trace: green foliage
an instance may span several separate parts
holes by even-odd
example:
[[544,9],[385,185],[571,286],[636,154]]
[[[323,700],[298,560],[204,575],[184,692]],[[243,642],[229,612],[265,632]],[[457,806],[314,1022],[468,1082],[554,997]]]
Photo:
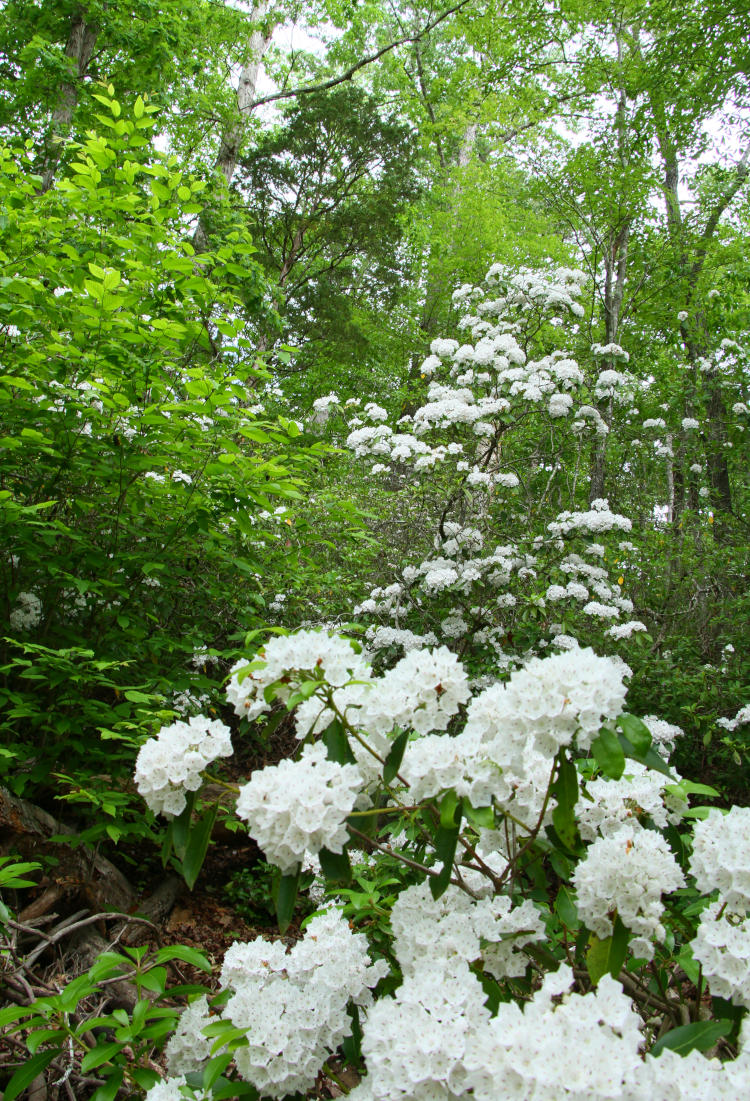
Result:
[[131,113],[122,109],[110,88],[99,93],[98,132],[89,134],[55,188],[39,196],[28,155],[5,149],[0,160],[0,336],[3,346],[0,518],[4,551],[0,566],[0,601],[14,634],[1,647],[5,770],[22,753],[27,762],[13,782],[17,791],[38,785],[62,764],[113,773],[171,704],[171,691],[205,693],[207,677],[174,672],[200,644],[225,647],[240,623],[247,627],[264,607],[260,564],[276,536],[262,520],[280,501],[298,499],[305,460],[294,425],[284,418],[265,419],[246,410],[248,389],[263,383],[264,370],[255,363],[245,325],[258,308],[265,285],[247,233],[237,224],[215,252],[195,256],[185,222],[201,210],[202,181],[186,176],[171,158],[153,151],[154,109],[139,99]]
[[[164,1044],[175,1028],[181,1010],[174,1003],[174,994],[204,994],[204,987],[169,984],[169,965],[174,961],[181,961],[208,973],[212,966],[203,954],[188,946],[178,945],[153,951],[142,948],[125,948],[123,954],[106,951],[86,973],[67,984],[58,994],[37,998],[31,1006],[15,1006],[0,1010],[0,1027],[22,1039],[31,1056],[6,1079],[3,1098],[17,1098],[34,1078],[59,1056],[64,1056],[85,1075],[93,1071],[103,1082],[92,1096],[99,1101],[113,1098],[123,1084],[131,1090],[148,1088],[160,1079],[151,1063],[152,1053]],[[105,1015],[96,1012],[96,1005],[107,985],[115,981],[134,985],[137,1000],[131,1014],[120,1007]]]

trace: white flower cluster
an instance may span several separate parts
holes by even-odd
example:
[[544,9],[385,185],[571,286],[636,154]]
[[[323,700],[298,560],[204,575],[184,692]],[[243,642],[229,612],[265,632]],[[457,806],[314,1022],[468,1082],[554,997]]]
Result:
[[708,895],[718,888],[721,899],[732,912],[744,914],[750,907],[750,808],[735,806],[726,814],[714,807],[705,819],[696,823],[693,836],[693,850],[690,862],[690,870],[700,891]]
[[11,629],[15,631],[29,631],[39,625],[42,615],[42,603],[35,592],[19,592],[15,603],[10,612],[9,620]]
[[286,636],[278,636],[271,638],[253,662],[239,661],[232,668],[226,696],[238,716],[253,719],[271,708],[263,693],[271,684],[277,684],[277,696],[283,701],[288,700],[294,690],[304,681],[318,679],[332,686],[341,686],[366,674],[369,668],[364,657],[354,649],[354,644],[346,639],[320,631],[307,630]]
[[652,937],[662,938],[665,932],[661,919],[663,912],[661,895],[686,885],[684,876],[665,839],[656,831],[642,828],[635,822],[624,823],[613,835],[597,838],[589,847],[585,857],[576,867],[572,879],[577,892],[578,911],[586,927],[602,940],[609,937],[613,930],[613,913],[617,913],[623,924],[636,936],[630,943],[635,956],[650,960],[653,955]]
[[691,943],[693,957],[700,963],[713,995],[730,1000],[739,1005],[750,1009],[750,916],[730,908],[720,899],[703,910],[695,939]]
[[647,632],[647,626],[638,620],[632,620],[625,623],[614,625],[607,630],[606,634],[617,641],[630,638],[634,633]]
[[[404,1098],[431,1101],[473,1097],[478,1101],[529,1101],[559,1101],[564,1098],[625,1098],[634,1074],[641,1073],[639,1017],[617,983],[605,975],[595,992],[584,995],[567,993],[574,977],[567,966],[548,976],[523,1009],[513,1002],[501,1004],[493,1019],[483,1004],[480,985],[464,964],[442,969],[434,959],[428,959],[416,975],[408,977],[392,999],[381,999],[369,1014],[364,1029],[363,1047],[369,1076],[349,1095],[355,1101],[378,1101]],[[581,1057],[582,1038],[595,1056]]]
[[470,963],[481,958],[487,970],[497,978],[523,975],[528,961],[522,950],[527,944],[544,939],[544,927],[539,914],[531,901],[527,900],[513,909],[510,898],[502,895],[474,900],[458,887],[452,886],[436,901],[432,897],[427,882],[403,890],[392,909],[391,924],[394,936],[394,951],[405,976],[416,976],[422,965],[426,943],[435,958],[447,961],[450,968],[454,958]]
[[264,852],[269,862],[278,866],[284,874],[292,872],[301,864],[306,852],[316,853],[323,847],[340,854],[348,838],[345,820],[354,807],[363,784],[361,773],[354,764],[342,765],[327,759],[325,746],[321,743],[315,743],[304,747],[298,761],[282,760],[277,766],[269,766],[255,772],[248,783],[240,788],[236,809],[237,816],[247,821],[249,832]]
[[[623,667],[612,659],[598,656],[589,647],[570,651],[544,658],[531,658],[522,669],[514,672],[507,683],[491,687],[471,701],[465,731],[478,730],[485,741],[507,747],[507,756],[511,758],[530,749],[552,759],[561,746],[569,745],[576,735],[579,749],[587,750],[606,718],[614,718],[621,712],[627,691],[623,681]],[[495,758],[503,768],[501,756]]]
[[622,825],[640,823],[643,818],[650,818],[654,825],[661,829],[680,822],[687,808],[687,803],[664,789],[675,781],[664,775],[634,761],[628,761],[626,772],[619,780],[599,779],[585,782],[585,794],[575,807],[580,833],[584,841],[593,841],[599,835],[606,837],[612,836],[618,832]]
[[684,731],[678,726],[652,715],[645,715],[642,720],[651,734],[654,748],[667,759],[671,756],[676,741],[684,737]]
[[629,353],[618,344],[611,342],[605,345],[597,343],[592,344],[591,349],[592,355],[598,358],[621,359],[625,362],[629,361]]
[[149,1089],[145,1096],[145,1101],[185,1101],[186,1096],[198,1101],[206,1101],[209,1096],[201,1090],[197,1092],[191,1089],[187,1093],[183,1089],[186,1085],[186,1079],[184,1075],[179,1075],[158,1082]]
[[580,749],[587,750],[605,718],[612,718],[621,712],[626,693],[621,665],[611,659],[598,657],[589,649],[580,649],[530,660],[524,668],[514,671],[507,682],[492,685],[471,700],[464,729],[453,738],[436,735],[410,742],[400,772],[411,786],[412,798],[419,800],[452,788],[458,795],[467,797],[475,807],[495,802],[531,827],[539,814],[548,785],[552,763],[559,748],[576,740]]
[[332,392],[327,395],[320,397],[313,401],[313,422],[322,425],[328,421],[333,407],[340,404],[340,400],[337,394]]
[[597,533],[615,530],[630,531],[633,523],[627,518],[619,514],[611,512],[606,499],[599,499],[592,502],[590,509],[584,512],[576,512],[566,511],[559,514],[556,519],[548,525],[548,530],[554,535],[567,535],[574,532],[584,532]]
[[360,722],[365,730],[386,733],[396,726],[412,729],[420,733],[446,729],[450,721],[470,695],[468,674],[454,653],[444,646],[429,650],[413,650],[406,654],[396,665],[373,684]]
[[371,965],[365,936],[351,931],[348,924],[336,910],[327,910],[311,919],[303,938],[288,952],[281,941],[269,942],[261,938],[248,943],[234,943],[226,953],[221,974],[221,985],[233,991],[223,1013],[236,1027],[246,1031],[249,1043],[234,1053],[238,1072],[265,1097],[278,1098],[311,1090],[324,1061],[334,1052],[352,1029],[346,1006],[351,1002],[367,1007],[372,1001],[371,990],[389,969],[383,960]]
[[717,720],[717,725],[731,732],[735,730],[738,726],[750,723],[750,703],[741,708],[731,720],[723,717]]
[[168,1042],[165,1052],[170,1075],[175,1076],[188,1074],[202,1069],[202,1064],[210,1057],[213,1041],[203,1034],[203,1028],[211,1023],[212,1018],[209,1012],[207,996],[204,995],[190,1003],[183,1011],[180,1017],[177,1029]]
[[[333,701],[339,712],[366,735],[368,745],[378,754],[386,755],[390,747],[389,736],[395,727],[410,728],[422,733],[446,729],[450,721],[470,695],[468,675],[457,657],[446,646],[431,649],[410,649],[400,661],[380,678],[374,677],[369,666],[363,667],[356,683],[333,691]],[[298,706],[296,717],[297,737],[301,739],[312,731],[322,732],[335,717],[334,712],[314,697]],[[377,779],[379,772],[376,757],[358,742],[352,746],[365,783]],[[400,631],[394,638],[401,640]]]
[[161,729],[157,737],[148,740],[141,748],[136,759],[135,784],[140,794],[154,813],[169,816],[179,815],[186,806],[186,792],[199,790],[202,782],[202,773],[215,759],[232,755],[230,731],[221,721],[198,715],[186,721],[179,720]]

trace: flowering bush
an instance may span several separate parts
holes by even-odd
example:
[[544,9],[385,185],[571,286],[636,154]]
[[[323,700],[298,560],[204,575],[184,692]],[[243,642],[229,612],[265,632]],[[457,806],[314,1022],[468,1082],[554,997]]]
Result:
[[[280,699],[296,714],[300,751],[293,760],[255,772],[238,790],[237,809],[268,858],[280,868],[276,904],[283,929],[290,919],[301,870],[312,863],[328,900],[292,947],[260,938],[228,949],[221,977],[225,997],[188,1008],[168,1051],[173,1077],[149,1091],[149,1099],[209,1094],[216,1059],[267,1098],[283,1098],[309,1090],[347,1036],[349,1057],[364,1060],[353,1098],[522,1098],[664,1098],[676,1051],[687,1057],[684,1071],[709,1099],[737,1096],[750,1085],[750,1045],[742,1020],[750,995],[750,858],[742,827],[747,812],[690,809],[689,795],[710,790],[683,780],[656,751],[649,726],[623,711],[629,671],[623,662],[582,648],[531,660],[504,681],[471,689],[463,664],[438,648],[413,650],[392,669],[378,676],[358,642],[322,631],[302,631],[272,641],[233,670],[227,694],[240,714],[246,701]],[[340,914],[352,876],[350,853],[356,861],[401,863],[404,872],[379,923],[387,938],[367,941],[370,919],[358,930]],[[648,717],[667,748],[677,731]],[[699,1054],[721,1039],[723,1063]],[[151,755],[142,752],[139,783],[148,783]],[[704,1017],[704,981],[713,996],[711,1020]],[[676,825],[697,817],[693,836]],[[241,1044],[232,1051],[216,1054],[226,1040]]]

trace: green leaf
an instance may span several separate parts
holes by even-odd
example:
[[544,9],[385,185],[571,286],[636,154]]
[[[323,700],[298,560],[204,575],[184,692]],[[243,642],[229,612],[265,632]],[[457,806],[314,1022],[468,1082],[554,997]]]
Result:
[[125,1045],[121,1043],[109,1042],[95,1047],[86,1053],[82,1061],[81,1068],[82,1072],[86,1073],[91,1070],[102,1065],[120,1052]]
[[186,945],[175,945],[162,948],[153,957],[155,963],[162,964],[176,959],[189,964],[208,973],[212,971],[212,966],[207,957],[196,949]]
[[118,1092],[123,1080],[124,1075],[124,1071],[118,1068],[109,1076],[104,1084],[98,1088],[92,1096],[91,1101],[115,1101]]
[[61,1053],[63,1049],[57,1048],[36,1054],[15,1072],[6,1086],[3,1095],[3,1101],[14,1101],[39,1074]]
[[322,871],[327,879],[346,884],[351,883],[352,875],[349,855],[346,850],[339,854],[334,853],[323,847],[318,854]]
[[31,1007],[27,1006],[17,1006],[13,1005],[0,1010],[0,1029],[19,1020],[24,1017],[29,1015],[32,1011]]
[[235,1098],[247,1098],[251,1101],[257,1101],[259,1095],[257,1091],[250,1083],[244,1082],[238,1080],[229,1082],[220,1077],[215,1084],[211,1093],[211,1097],[212,1101],[234,1101]]
[[689,794],[698,794],[716,798],[720,798],[720,793],[714,788],[708,785],[688,780],[683,778],[677,783],[665,785],[664,790],[667,794],[672,794],[682,799],[686,799]]
[[171,844],[179,860],[183,858],[186,852],[191,824],[192,813],[195,800],[195,792],[188,792],[186,798],[186,805],[181,814],[171,820],[168,830],[168,834]]
[[322,734],[322,740],[326,747],[328,759],[340,764],[356,763],[355,758],[350,746],[344,729],[339,719],[334,719]]
[[604,775],[615,780],[621,779],[625,766],[625,752],[616,735],[604,726],[591,746],[592,753]]
[[580,923],[576,903],[571,889],[564,884],[559,888],[555,903],[555,910],[563,923],[569,928],[577,928]]
[[602,940],[592,934],[589,940],[589,944],[586,956],[586,965],[592,982],[595,986],[604,974],[610,974],[614,979],[618,976],[626,958],[629,939],[629,932],[617,916],[615,920],[612,936]]
[[166,988],[167,974],[166,968],[157,966],[150,969],[140,974],[139,981],[141,986],[150,991],[160,994],[164,993]]
[[621,733],[617,736],[624,754],[628,757],[634,759],[650,768],[661,773],[673,780],[676,779],[666,763],[653,748],[650,748],[646,754],[639,754],[625,734]]
[[656,1042],[651,1050],[650,1054],[656,1056],[663,1050],[667,1048],[683,1056],[688,1054],[691,1050],[706,1051],[715,1045],[719,1039],[728,1035],[732,1031],[733,1023],[730,1019],[717,1021],[699,1021],[673,1029]]
[[576,847],[578,836],[577,825],[575,815],[575,806],[579,797],[578,774],[575,764],[569,760],[565,754],[561,751],[559,758],[558,772],[552,788],[552,793],[556,800],[556,805],[553,810],[552,818],[556,832],[565,846],[572,849]]
[[493,806],[474,807],[465,796],[462,799],[462,811],[464,816],[470,824],[479,829],[494,829],[495,825],[495,814]]
[[443,863],[443,867],[437,876],[430,876],[429,885],[433,898],[437,900],[446,890],[450,882],[460,826],[456,823],[450,830],[440,826],[434,838],[434,845],[436,853]]
[[284,934],[292,919],[296,902],[300,879],[301,868],[295,873],[279,876],[277,882],[274,886],[274,902],[280,933]]
[[440,805],[440,826],[442,830],[451,831],[454,827],[456,823],[456,813],[460,806],[460,801],[454,790],[449,790],[443,795]]
[[134,116],[137,120],[143,117],[145,108],[144,101],[140,95],[136,99],[133,110]]
[[616,725],[625,735],[637,753],[645,755],[652,746],[652,734],[640,718],[628,713],[623,713],[616,719]]
[[188,887],[191,891],[196,882],[206,855],[218,809],[217,804],[208,810],[197,822],[192,824],[188,836],[187,845],[181,863],[183,876]]
[[358,1006],[354,1005],[349,1007],[348,1012],[352,1022],[352,1028],[351,1032],[344,1040],[342,1046],[343,1053],[347,1061],[352,1065],[357,1065],[361,1059],[362,1055],[361,1051],[362,1031]]
[[208,1061],[203,1069],[202,1087],[204,1091],[210,1090],[214,1084],[227,1068],[231,1062],[233,1057],[232,1052],[226,1052],[215,1056]]
[[390,784],[396,777],[402,762],[406,746],[409,739],[409,735],[408,731],[404,731],[396,737],[386,758],[383,770],[383,779],[386,784]]

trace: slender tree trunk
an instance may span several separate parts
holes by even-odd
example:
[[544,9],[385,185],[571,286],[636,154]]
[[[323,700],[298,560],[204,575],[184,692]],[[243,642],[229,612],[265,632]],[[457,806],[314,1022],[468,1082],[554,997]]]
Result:
[[[241,72],[238,84],[236,115],[222,134],[219,151],[214,166],[222,174],[228,186],[233,177],[247,129],[248,118],[254,107],[257,96],[257,86],[263,61],[273,36],[273,26],[269,29],[254,29],[250,39],[248,60]],[[206,209],[201,216],[193,238],[193,246],[200,252],[207,245],[206,215],[210,212]],[[267,15],[270,0],[256,0],[250,18],[256,24]]]
[[[611,230],[604,254],[605,274],[604,301],[605,327],[605,345],[617,343],[627,272],[631,220],[626,215]],[[592,446],[590,473],[589,502],[606,497],[606,462],[609,433],[605,435],[597,435]],[[625,88],[621,86],[615,119],[619,161],[625,169],[627,160],[626,129],[627,95]],[[613,418],[613,400],[611,396],[599,410],[606,426],[610,430]],[[602,360],[603,369],[616,369],[616,362],[614,358]],[[618,31],[617,36],[618,60],[622,60],[622,41]]]
[[58,102],[52,113],[50,129],[45,142],[41,174],[42,182],[40,190],[43,194],[51,187],[61,156],[63,141],[70,129],[78,99],[78,83],[85,76],[96,42],[99,30],[98,24],[88,22],[86,9],[80,9],[74,15],[64,54],[70,66],[70,79],[61,84]]

